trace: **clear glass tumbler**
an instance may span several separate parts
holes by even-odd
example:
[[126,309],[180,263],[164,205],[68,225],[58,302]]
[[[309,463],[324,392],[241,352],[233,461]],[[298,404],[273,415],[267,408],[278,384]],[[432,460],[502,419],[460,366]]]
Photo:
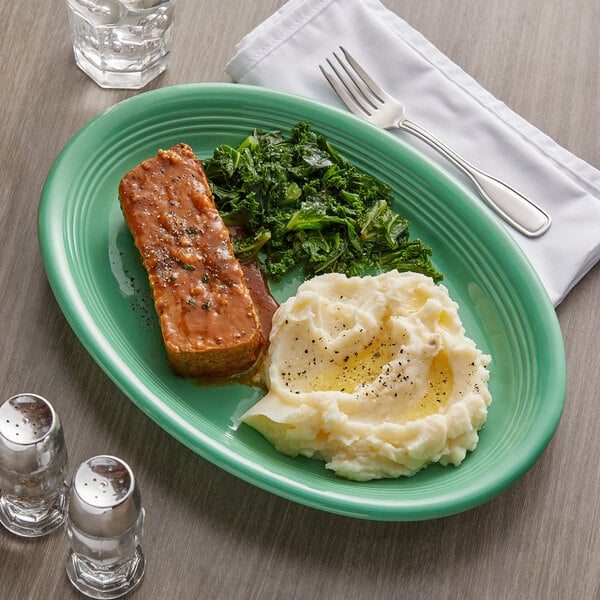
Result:
[[65,526],[70,546],[66,567],[68,577],[77,590],[91,598],[108,599],[119,598],[134,589],[141,582],[145,569],[145,560],[141,545],[144,517],[140,493],[131,468],[122,460],[113,456],[101,455],[89,459],[81,464],[73,476],[69,497],[68,513]]
[[51,404],[41,396],[34,394],[19,394],[8,399],[0,408],[0,522],[11,532],[22,537],[38,537],[49,533],[62,525],[66,510],[67,485],[65,479],[67,464],[67,454],[63,430],[57,414]]
[[167,68],[170,54],[176,0],[67,0],[68,12],[76,64],[101,87],[108,88],[141,89]]

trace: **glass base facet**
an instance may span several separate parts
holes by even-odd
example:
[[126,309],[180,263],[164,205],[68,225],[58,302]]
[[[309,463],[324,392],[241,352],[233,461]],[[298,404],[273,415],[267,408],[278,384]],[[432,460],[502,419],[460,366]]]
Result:
[[65,483],[57,493],[41,498],[26,500],[0,494],[0,523],[10,532],[21,537],[32,538],[46,535],[62,526],[65,518],[66,508],[67,487]]
[[76,65],[101,87],[109,89],[127,89],[136,90],[144,87],[166,70],[168,65],[169,55],[165,55],[161,61],[146,69],[137,71],[133,70],[120,71],[107,69],[103,70],[99,68],[85,56],[85,55],[75,47],[74,52]]
[[134,554],[131,558],[106,565],[96,562],[76,553],[70,552],[67,561],[66,569],[68,577],[75,588],[88,597],[105,600],[116,599],[130,592],[138,586],[143,577],[145,569],[145,559],[140,546],[137,546]]

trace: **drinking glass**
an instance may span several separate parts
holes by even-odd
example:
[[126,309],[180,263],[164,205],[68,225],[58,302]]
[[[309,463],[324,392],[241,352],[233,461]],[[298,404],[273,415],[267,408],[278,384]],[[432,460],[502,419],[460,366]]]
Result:
[[101,87],[112,88],[141,89],[167,68],[170,54],[176,0],[67,0],[68,12],[76,64]]

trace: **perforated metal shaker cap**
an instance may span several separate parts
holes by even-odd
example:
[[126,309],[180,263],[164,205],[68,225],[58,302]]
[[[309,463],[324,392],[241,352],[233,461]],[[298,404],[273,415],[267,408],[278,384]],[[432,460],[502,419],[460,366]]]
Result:
[[119,458],[108,455],[99,455],[84,461],[78,468],[74,474],[70,491],[68,514],[70,522],[81,531],[92,536],[102,538],[119,536],[131,528],[136,522],[141,512],[141,496],[132,470],[128,464]]
[[52,464],[56,467],[56,462],[66,463],[66,451],[63,431],[57,414],[52,406],[46,399],[39,395],[26,393],[13,396],[3,403],[0,407],[0,465],[7,470],[26,475],[35,473],[48,467]]

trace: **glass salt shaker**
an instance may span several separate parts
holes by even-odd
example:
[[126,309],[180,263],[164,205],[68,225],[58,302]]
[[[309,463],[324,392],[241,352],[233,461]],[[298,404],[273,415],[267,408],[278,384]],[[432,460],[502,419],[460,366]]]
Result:
[[118,457],[101,455],[85,460],[74,473],[71,486],[66,523],[66,531],[70,546],[66,568],[71,583],[82,593],[92,598],[105,599],[119,598],[134,589],[141,581],[145,568],[145,560],[141,546],[144,518],[140,492],[130,466]]
[[64,522],[67,493],[67,485],[65,479],[67,467],[67,454],[63,430],[56,411],[46,399],[36,394],[23,393],[11,397],[0,406],[0,521],[5,528],[18,536],[31,538],[45,535],[61,526]]

